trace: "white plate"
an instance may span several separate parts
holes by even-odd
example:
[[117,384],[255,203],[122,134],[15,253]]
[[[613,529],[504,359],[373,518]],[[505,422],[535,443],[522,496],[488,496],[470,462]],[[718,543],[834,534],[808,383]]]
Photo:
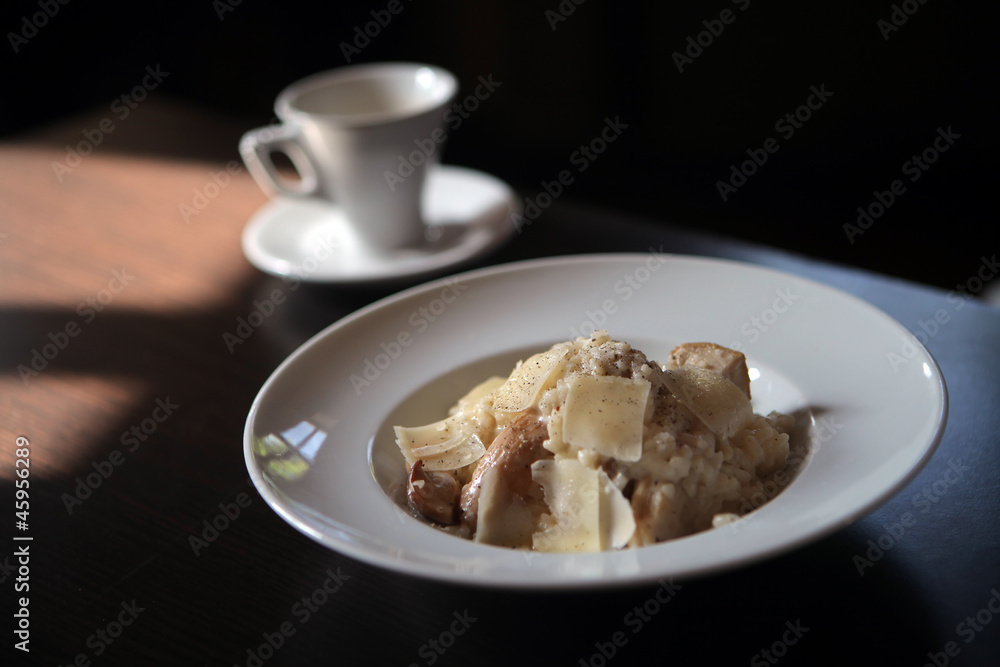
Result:
[[[324,330],[291,355],[266,382],[251,408],[244,434],[246,463],[256,487],[279,515],[312,539],[357,559],[414,575],[478,585],[541,588],[593,587],[652,582],[662,577],[702,574],[743,564],[787,550],[849,524],[897,493],[929,459],[942,434],[947,411],[945,384],[937,364],[915,338],[892,318],[865,302],[834,289],[783,273],[733,261],[653,254],[595,255],[532,261],[474,271],[411,289],[368,306]],[[812,449],[800,472],[775,499],[731,526],[641,549],[582,555],[532,553],[476,544],[447,534],[412,518],[384,492],[403,480],[403,462],[392,439],[391,425],[426,423],[438,419],[463,392],[491,373],[508,373],[515,359],[599,327],[661,361],[681,341],[711,341],[743,348],[758,376],[751,385],[757,413],[774,409],[802,414],[802,437]],[[280,432],[297,452],[255,452],[254,441]]]
[[425,242],[417,246],[388,250],[369,247],[358,238],[340,209],[320,200],[278,196],[263,206],[248,222],[242,237],[243,252],[253,265],[265,272],[306,282],[337,284],[354,284],[413,278],[434,273],[488,253],[509,238],[517,230],[513,216],[521,211],[520,203],[511,187],[494,177],[475,170],[452,166],[438,166],[428,174],[422,211],[427,225]]

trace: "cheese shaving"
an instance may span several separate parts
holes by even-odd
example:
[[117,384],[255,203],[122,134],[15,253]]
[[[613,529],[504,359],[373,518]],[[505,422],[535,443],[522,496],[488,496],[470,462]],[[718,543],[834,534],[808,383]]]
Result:
[[493,394],[493,406],[495,410],[507,412],[519,412],[537,405],[538,399],[541,393],[552,386],[561,369],[563,359],[568,355],[565,349],[554,348],[548,351],[534,355],[518,365],[514,370],[505,384]]
[[568,392],[563,420],[563,439],[574,446],[593,450],[604,456],[628,462],[638,461],[642,453],[643,431],[648,399],[651,385],[647,380],[607,376],[576,375],[568,379]]

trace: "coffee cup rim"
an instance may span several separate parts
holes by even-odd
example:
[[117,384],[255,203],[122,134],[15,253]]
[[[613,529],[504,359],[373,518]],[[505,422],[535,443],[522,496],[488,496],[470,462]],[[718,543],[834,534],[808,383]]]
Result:
[[[300,79],[285,87],[276,98],[275,111],[278,117],[287,120],[313,118],[322,119],[324,123],[345,126],[355,126],[380,125],[395,121],[410,119],[443,107],[456,96],[458,88],[457,78],[450,71],[435,65],[412,62],[380,62],[346,66],[318,72]],[[302,110],[295,106],[295,101],[308,92],[332,83],[349,81],[371,76],[374,71],[388,76],[403,73],[414,74],[422,69],[430,70],[443,84],[442,92],[432,98],[414,106],[395,110],[358,114],[328,113]]]

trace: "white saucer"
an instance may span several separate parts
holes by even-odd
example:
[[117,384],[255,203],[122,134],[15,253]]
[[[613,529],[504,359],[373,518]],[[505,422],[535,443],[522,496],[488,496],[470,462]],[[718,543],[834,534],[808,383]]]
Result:
[[244,230],[242,240],[244,254],[253,265],[266,273],[313,283],[363,283],[414,277],[435,272],[482,255],[497,247],[515,231],[514,215],[521,212],[521,203],[507,184],[485,173],[453,166],[440,166],[428,175],[422,213],[427,224],[426,242],[417,246],[391,250],[371,248],[359,239],[338,207],[316,200],[276,197],[254,214]]

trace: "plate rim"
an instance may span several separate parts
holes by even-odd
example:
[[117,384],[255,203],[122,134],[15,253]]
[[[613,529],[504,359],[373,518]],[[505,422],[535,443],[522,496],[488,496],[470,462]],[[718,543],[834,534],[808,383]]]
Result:
[[[358,561],[422,579],[481,588],[504,588],[527,591],[591,590],[637,586],[668,577],[689,579],[737,569],[789,552],[834,533],[875,511],[895,496],[922,471],[938,449],[946,428],[949,410],[949,395],[943,371],[934,356],[919,339],[894,317],[861,297],[823,282],[786,271],[741,260],[682,253],[657,253],[669,260],[702,264],[722,264],[772,276],[788,277],[817,289],[831,293],[889,323],[930,362],[933,368],[934,396],[940,405],[934,420],[934,434],[922,448],[918,460],[900,477],[853,511],[844,514],[820,529],[804,531],[795,538],[736,558],[718,562],[710,566],[695,566],[659,572],[645,572],[601,578],[580,578],[520,579],[511,577],[485,578],[473,571],[430,570],[419,563],[367,551],[350,540],[337,540],[296,515],[285,503],[299,504],[269,482],[261,468],[255,465],[252,448],[253,424],[269,388],[299,357],[335,331],[384,308],[415,295],[441,288],[448,282],[460,282],[467,279],[487,279],[498,274],[512,273],[525,268],[550,268],[566,265],[599,262],[621,262],[648,257],[648,251],[559,255],[518,260],[470,270],[430,280],[383,297],[329,324],[293,350],[269,375],[256,394],[244,425],[244,459],[253,484],[267,504],[285,521],[298,531],[324,546]],[[355,533],[350,527],[336,527],[338,533]],[[642,549],[654,549],[678,541],[672,540]],[[536,554],[544,558],[566,556],[562,554]],[[583,556],[606,556],[612,552],[600,552]],[[677,539],[688,540],[704,533],[699,533]],[[326,516],[325,524],[337,523]]]

